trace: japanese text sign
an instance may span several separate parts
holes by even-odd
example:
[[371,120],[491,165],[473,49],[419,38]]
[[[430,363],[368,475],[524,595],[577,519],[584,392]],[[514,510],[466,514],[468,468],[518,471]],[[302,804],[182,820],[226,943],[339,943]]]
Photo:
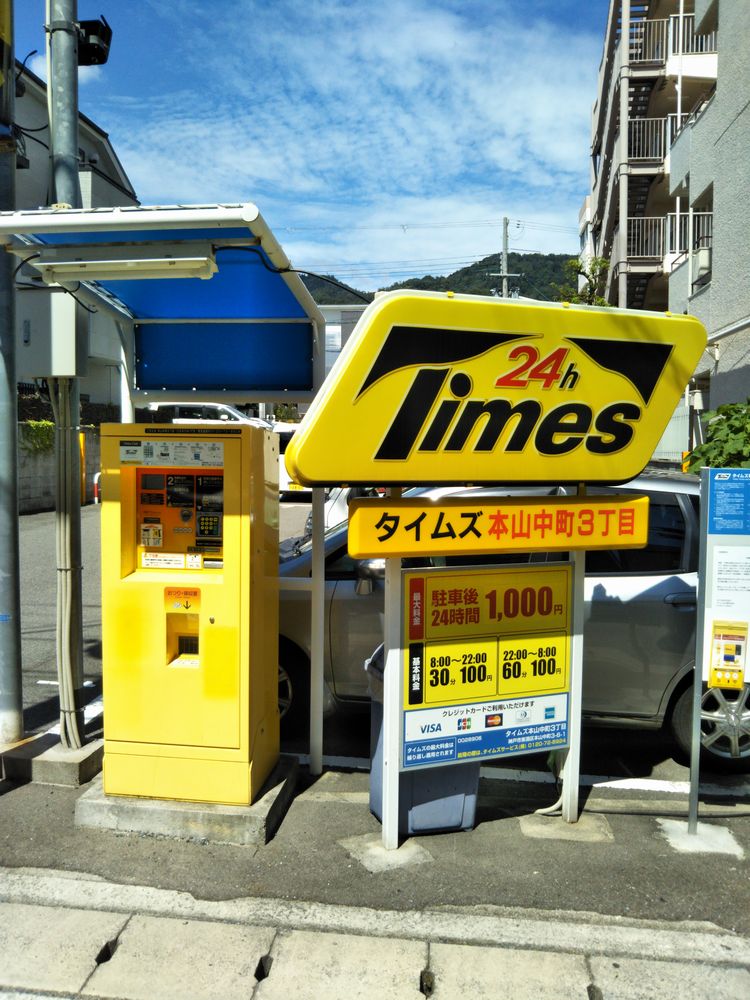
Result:
[[750,658],[747,653],[750,624],[750,468],[712,469],[701,471],[701,492],[705,527],[701,537],[703,572],[703,605],[700,612],[703,622],[703,679],[712,687],[741,690],[750,678]]
[[469,569],[408,571],[404,573],[403,650],[403,768],[427,766],[531,752],[567,744],[572,572],[568,564],[554,566],[483,570]]
[[705,347],[706,331],[694,317],[554,304],[540,304],[484,297],[413,291],[386,294],[368,306],[284,455],[290,478],[305,485],[374,483],[400,486],[425,483],[560,482],[621,482],[639,474],[650,458]]
[[451,555],[465,556],[498,553],[538,551],[567,551],[571,549],[634,548],[646,546],[648,533],[648,497],[617,496],[563,497],[545,497],[457,499],[443,498],[433,503],[422,498],[356,500],[351,502],[348,539],[349,553],[355,558],[386,556]]

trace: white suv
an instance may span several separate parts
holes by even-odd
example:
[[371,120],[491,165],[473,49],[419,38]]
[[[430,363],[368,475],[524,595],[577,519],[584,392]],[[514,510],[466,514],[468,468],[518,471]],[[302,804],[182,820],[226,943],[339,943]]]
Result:
[[153,402],[148,404],[148,410],[155,415],[153,418],[161,422],[184,423],[201,423],[220,424],[230,422],[235,422],[260,427],[264,429],[273,429],[269,421],[256,417],[250,417],[228,404],[222,403],[193,401],[195,402]]

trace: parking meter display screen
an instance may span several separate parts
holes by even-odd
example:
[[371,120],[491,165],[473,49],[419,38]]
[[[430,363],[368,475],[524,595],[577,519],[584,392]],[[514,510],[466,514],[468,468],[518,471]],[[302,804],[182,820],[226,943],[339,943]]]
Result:
[[431,765],[533,752],[568,745],[568,698],[570,665],[571,569],[566,563],[550,567],[517,566],[507,569],[467,569],[410,571],[404,574],[404,613],[403,768]]
[[136,483],[138,495],[137,519],[139,568],[177,570],[221,569],[223,565],[223,551],[224,479],[222,470],[215,470],[205,473],[189,468],[173,468],[158,470],[138,468]]

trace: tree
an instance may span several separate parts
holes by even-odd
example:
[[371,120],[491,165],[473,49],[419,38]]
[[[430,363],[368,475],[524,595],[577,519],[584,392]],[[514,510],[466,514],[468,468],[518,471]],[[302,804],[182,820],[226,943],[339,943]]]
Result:
[[687,458],[689,472],[698,472],[702,466],[717,468],[750,468],[750,397],[743,403],[735,403],[722,405],[715,410],[706,411],[703,415],[703,419],[707,424],[705,441],[690,452]]
[[[609,262],[604,258],[594,256],[589,258],[583,257],[570,259],[563,264],[565,284],[554,286],[559,301],[608,307],[609,303],[604,297],[607,275],[609,268]],[[584,278],[583,286],[579,287],[579,278]]]

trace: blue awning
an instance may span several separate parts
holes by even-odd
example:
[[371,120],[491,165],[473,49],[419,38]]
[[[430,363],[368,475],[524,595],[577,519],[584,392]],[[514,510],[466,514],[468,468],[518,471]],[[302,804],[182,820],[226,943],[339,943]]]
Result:
[[[158,208],[127,208],[0,213],[0,229],[7,249],[44,275],[85,298],[119,307],[123,318],[132,320],[136,348],[135,389],[140,392],[205,393],[231,392],[234,398],[272,400],[286,396],[298,400],[311,399],[322,380],[324,320],[308,291],[253,204]],[[111,274],[137,274],[143,258],[179,258],[192,253],[208,255],[213,273],[209,278],[162,276],[121,280]],[[100,261],[110,247],[117,264],[107,261],[108,273],[92,282],[85,277],[96,264],[87,259],[87,252]],[[67,270],[60,275],[50,270],[61,260]]]

